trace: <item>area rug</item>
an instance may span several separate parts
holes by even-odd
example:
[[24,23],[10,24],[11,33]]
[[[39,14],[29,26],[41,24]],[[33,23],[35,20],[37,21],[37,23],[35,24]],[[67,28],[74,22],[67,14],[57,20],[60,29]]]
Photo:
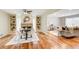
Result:
[[36,43],[40,40],[39,39],[36,33],[34,32],[33,31],[32,36],[31,38],[27,38],[27,40],[25,39],[21,39],[19,34],[18,36],[18,34],[11,39],[6,45],[11,45],[16,44],[27,43],[31,42]]

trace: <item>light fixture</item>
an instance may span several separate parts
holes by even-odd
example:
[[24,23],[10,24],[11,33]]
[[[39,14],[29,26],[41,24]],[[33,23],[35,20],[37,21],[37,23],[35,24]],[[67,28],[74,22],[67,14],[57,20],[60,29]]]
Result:
[[23,9],[24,14],[31,14],[32,10],[28,9],[27,11],[27,9]]
[[26,9],[23,9],[24,14],[28,14],[27,13]]

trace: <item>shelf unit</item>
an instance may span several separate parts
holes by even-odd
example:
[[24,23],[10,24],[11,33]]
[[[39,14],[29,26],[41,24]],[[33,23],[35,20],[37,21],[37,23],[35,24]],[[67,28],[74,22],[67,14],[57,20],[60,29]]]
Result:
[[36,16],[36,30],[39,31],[40,31],[41,27],[41,17],[40,16]]
[[14,31],[16,28],[16,17],[14,16],[10,16],[10,31]]

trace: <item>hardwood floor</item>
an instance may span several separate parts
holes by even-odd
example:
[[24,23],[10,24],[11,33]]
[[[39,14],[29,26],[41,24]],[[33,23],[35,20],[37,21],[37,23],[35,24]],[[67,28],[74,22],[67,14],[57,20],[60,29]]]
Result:
[[9,40],[10,42],[10,39],[15,35],[9,35],[8,38],[6,36],[4,39],[0,39],[0,48],[3,49],[74,49],[72,48],[76,49],[79,48],[79,37],[71,38],[67,39],[69,38],[59,37],[55,36],[49,33],[47,34],[45,34],[41,32],[41,33],[38,34],[38,36],[40,40],[39,40],[38,44],[33,44],[32,42],[30,43],[24,43],[20,44],[12,45],[5,46],[5,45]]
[[15,34],[12,33],[8,33],[7,35],[1,38],[0,39],[0,49],[4,49],[5,48],[5,44],[11,40],[11,38],[13,38]]

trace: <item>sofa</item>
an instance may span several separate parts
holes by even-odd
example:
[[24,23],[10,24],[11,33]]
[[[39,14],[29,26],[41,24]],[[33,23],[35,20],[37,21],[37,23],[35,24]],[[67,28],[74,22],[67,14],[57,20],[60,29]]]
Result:
[[76,37],[78,37],[79,35],[79,29],[71,28],[66,28],[68,29],[63,29],[65,30],[60,31],[60,35],[67,38]]

